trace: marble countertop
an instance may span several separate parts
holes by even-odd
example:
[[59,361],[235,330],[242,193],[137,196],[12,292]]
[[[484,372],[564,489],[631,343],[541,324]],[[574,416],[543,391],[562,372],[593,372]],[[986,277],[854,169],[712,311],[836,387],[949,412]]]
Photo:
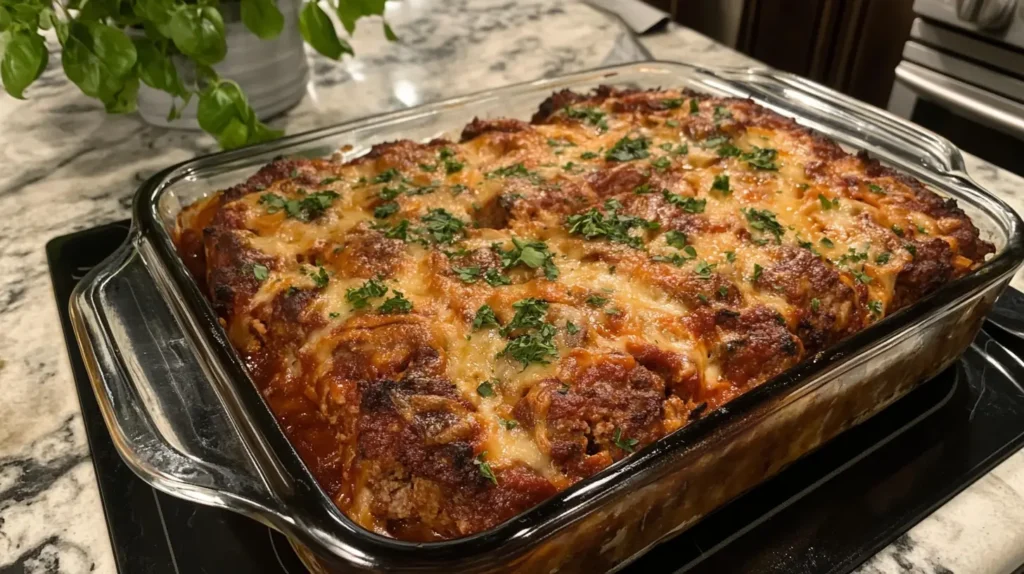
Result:
[[[0,572],[116,572],[47,271],[43,245],[53,237],[127,217],[136,186],[163,167],[216,149],[213,140],[199,133],[147,126],[136,116],[110,116],[63,78],[55,47],[47,71],[20,102],[0,91],[0,211],[5,217],[0,233],[0,407]],[[505,84],[643,58],[619,22],[584,5],[566,0],[463,0],[447,2],[407,0],[388,15],[403,44],[390,46],[379,39],[379,27],[363,25],[352,42],[359,56],[337,63],[311,55],[312,74],[305,100],[271,124],[293,133],[366,115]],[[871,573],[919,572],[1008,573],[1024,562],[1024,453],[1017,453],[861,567]],[[641,41],[654,58],[698,63],[707,67],[757,65],[753,61],[690,30],[674,25]],[[978,182],[1024,212],[1024,180],[970,156],[968,170]],[[1013,285],[1024,288],[1020,274]]]

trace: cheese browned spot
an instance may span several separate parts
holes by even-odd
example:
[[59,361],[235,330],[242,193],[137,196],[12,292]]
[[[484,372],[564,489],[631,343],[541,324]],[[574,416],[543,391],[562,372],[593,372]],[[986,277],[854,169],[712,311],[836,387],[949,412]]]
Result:
[[848,154],[833,142],[747,100],[716,98],[679,90],[623,91],[603,87],[588,95],[563,91],[546,100],[531,120],[476,119],[463,130],[461,141],[389,142],[350,162],[284,158],[265,167],[247,181],[189,207],[178,217],[177,248],[211,299],[259,390],[318,481],[343,511],[373,532],[406,540],[444,540],[475,533],[507,520],[887,315],[979,266],[993,249],[955,203],[867,157]]

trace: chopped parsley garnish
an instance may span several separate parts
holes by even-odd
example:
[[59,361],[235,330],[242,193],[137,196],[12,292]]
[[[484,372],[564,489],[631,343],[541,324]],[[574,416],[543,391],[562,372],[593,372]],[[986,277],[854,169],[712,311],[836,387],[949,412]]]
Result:
[[569,216],[566,221],[568,229],[571,234],[581,235],[590,240],[605,238],[615,243],[621,243],[637,249],[643,248],[643,239],[638,236],[630,235],[629,231],[635,228],[644,229],[656,229],[660,226],[655,222],[636,217],[619,214],[618,209],[622,206],[617,201],[609,200],[605,205],[607,213],[603,213],[594,208],[580,214]]
[[697,98],[691,98],[689,102],[689,111],[691,115],[696,115],[700,112]]
[[868,303],[868,307],[874,315],[880,315],[883,310],[883,306],[881,301],[877,300],[870,300]]
[[478,394],[482,397],[486,398],[495,396],[495,392],[492,385],[491,381],[484,381],[478,385],[476,390]]
[[903,245],[904,249],[906,249],[911,255],[916,257],[916,246],[908,243]]
[[373,178],[372,182],[375,184],[383,183],[387,183],[397,179],[401,179],[401,173],[397,169],[393,168],[389,168],[379,174]]
[[492,326],[496,327],[500,327],[500,325],[493,310],[490,306],[485,304],[480,307],[476,312],[472,325],[475,330]]
[[701,293],[698,293],[697,296],[698,300],[699,300],[704,304],[708,304],[709,302],[707,296]]
[[706,199],[698,199],[694,197],[684,196],[670,192],[667,190],[663,190],[663,198],[671,204],[681,207],[685,212],[696,214],[703,213],[705,209],[707,201]]
[[729,119],[733,119],[732,113],[727,109],[721,106],[714,106],[713,117],[714,121],[719,121]]
[[370,306],[370,299],[378,298],[384,296],[388,289],[379,279],[370,279],[358,288],[349,288],[346,292],[345,298],[351,305],[353,309],[362,309]]
[[595,159],[599,157],[599,154],[591,151],[586,151],[588,152],[585,152],[580,155],[580,159],[586,160]]
[[547,313],[548,303],[544,300],[533,298],[526,298],[513,303],[513,308],[516,309],[516,313],[512,320],[504,327],[500,330],[503,336],[507,336],[514,331],[524,329],[532,329],[539,328],[545,324],[543,320]]
[[891,228],[894,233],[898,236],[900,237],[904,237],[904,230],[901,226],[893,224]]
[[675,230],[670,230],[665,235],[666,243],[670,246],[681,249],[687,246],[687,238],[686,233]]
[[725,252],[726,260],[730,263],[736,262],[735,261],[735,253],[732,251],[727,251]]
[[781,243],[781,238],[785,231],[781,224],[777,220],[775,214],[767,209],[763,210],[758,210],[754,208],[744,208],[742,210],[751,228],[764,233],[768,233],[774,236],[777,243]]
[[317,272],[310,273],[310,277],[313,279],[316,287],[321,289],[326,287],[329,282],[329,277],[325,269],[320,265]]
[[499,424],[507,430],[511,430],[515,429],[518,425],[517,421],[513,419],[505,419],[498,416]]
[[652,161],[651,164],[657,171],[662,172],[666,171],[671,166],[672,162],[668,157],[662,156]]
[[374,217],[380,219],[385,219],[396,213],[399,209],[398,203],[394,201],[388,201],[377,206],[374,210]]
[[340,317],[340,313],[338,312],[330,312],[328,316],[332,319]]
[[650,140],[642,136],[632,138],[625,136],[616,142],[614,146],[605,153],[605,159],[608,161],[614,161],[623,162],[647,158],[649,155],[648,148],[650,144]]
[[820,300],[817,298],[812,298],[810,302],[810,304],[812,311],[816,312],[819,310],[820,306]]
[[252,272],[255,279],[259,281],[263,281],[267,279],[269,275],[269,271],[268,267],[258,263],[254,263],[252,266]]
[[288,218],[294,218],[304,222],[308,222],[320,216],[333,202],[339,195],[332,191],[321,191],[306,196],[301,199],[285,200],[276,194],[270,193],[265,194],[260,197],[259,203],[267,206],[267,213],[272,214],[284,210]]
[[650,187],[649,183],[645,183],[640,185],[639,185],[634,188],[633,193],[637,195],[644,195],[649,194],[654,192]]
[[499,356],[508,356],[521,363],[525,367],[533,363],[547,364],[550,362],[549,357],[557,356],[557,350],[554,344],[554,337],[557,330],[551,325],[545,322],[536,330],[527,334],[513,338],[499,354]]
[[876,256],[875,262],[880,265],[884,265],[884,264],[888,263],[891,257],[891,252],[884,252]]
[[318,185],[328,185],[332,183],[334,183],[341,180],[341,178],[337,177],[326,177],[328,178],[321,179]]
[[400,195],[405,189],[405,185],[400,184],[396,187],[385,186],[379,191],[378,195],[382,200],[389,201],[394,199]]
[[504,178],[514,177],[528,179],[533,183],[538,184],[543,182],[543,178],[537,173],[527,169],[522,162],[511,165],[502,167],[487,173],[485,178],[492,179],[499,177]]
[[577,174],[583,172],[583,168],[571,161],[563,165],[562,168],[565,171],[573,174]]
[[511,284],[511,279],[505,275],[502,274],[495,269],[488,269],[484,274],[484,280],[492,287],[496,287]]
[[820,244],[826,248],[830,249],[834,247],[834,243],[827,237],[823,237],[819,240]]
[[867,284],[872,282],[872,278],[864,272],[855,270],[850,270],[851,273],[859,283]]
[[584,301],[590,306],[599,308],[604,306],[608,302],[608,298],[596,295],[591,295]]
[[742,160],[747,162],[751,166],[760,170],[778,170],[778,165],[774,162],[777,158],[777,150],[769,148],[760,148],[754,145],[751,152],[743,153],[740,156]]
[[384,233],[385,237],[391,239],[399,239],[404,241],[408,240],[409,221],[404,219],[393,226]]
[[525,242],[513,237],[512,239],[513,247],[510,251],[501,251],[502,265],[506,270],[521,263],[532,269],[543,268],[546,278],[551,281],[557,279],[559,273],[554,261],[554,255],[543,241],[537,241]]
[[470,284],[474,283],[481,278],[482,273],[480,267],[476,266],[472,266],[468,267],[452,267],[452,270],[462,282]]
[[724,286],[720,286],[718,289],[718,294],[720,298],[726,298],[728,295],[729,291],[728,287]]
[[679,124],[677,120],[673,119],[670,119],[666,120],[665,125],[669,127],[678,127]]
[[568,140],[551,138],[547,138],[547,146],[556,148],[560,147],[576,147],[576,144]]
[[614,429],[613,441],[616,446],[624,451],[631,453],[635,451],[635,447],[639,444],[639,440],[634,438],[624,438],[622,435],[622,429],[617,427]]
[[[723,143],[717,147],[716,152],[718,156],[723,157],[736,157],[741,156],[743,152],[737,147],[731,143]],[[711,139],[708,140],[710,143]]]
[[840,201],[838,197],[831,199],[831,200],[824,195],[819,193],[818,197],[821,207],[822,211],[827,211],[839,208],[839,201]]
[[663,109],[674,109],[678,108],[682,106],[684,100],[680,98],[671,98],[667,99],[660,100],[660,107]]
[[606,114],[596,108],[590,107],[573,108],[568,106],[563,109],[566,116],[572,119],[580,120],[597,127],[602,131],[609,129],[605,119]]
[[561,383],[559,387],[556,391],[557,392],[562,395],[565,395],[569,393],[570,387],[567,383]]
[[445,173],[449,175],[461,171],[464,167],[464,163],[455,159],[455,154],[450,148],[442,148],[439,153],[439,158],[445,168]]
[[406,314],[412,311],[413,307],[412,303],[407,299],[405,298],[403,293],[396,290],[393,290],[394,295],[382,303],[379,308],[379,312],[383,314]]
[[425,164],[421,163],[417,166],[423,171],[431,173],[436,172],[437,168],[437,164]]
[[462,184],[455,184],[450,187],[450,190],[453,196],[457,196],[460,195],[469,189],[468,187]]
[[482,476],[497,485],[499,483],[490,466],[485,460],[486,455],[486,451],[482,451],[474,460],[474,464],[478,466],[478,470]]
[[622,314],[622,311],[615,307],[609,307],[604,310],[604,314],[611,316],[617,316]]
[[699,262],[695,268],[695,272],[699,278],[704,279],[710,279],[712,274],[713,269],[718,265],[716,264],[709,264],[704,261]]
[[757,282],[761,276],[763,272],[763,268],[759,264],[755,263],[753,269],[752,281]]
[[880,186],[876,184],[870,183],[867,186],[871,192],[876,194],[883,195],[887,195],[887,192]]
[[277,194],[271,193],[266,193],[261,196],[258,203],[266,206],[266,212],[269,214],[273,214],[285,208],[286,200]]
[[926,229],[922,226],[919,224],[915,224],[915,226],[918,232],[922,234],[927,235],[928,233],[927,229]]
[[444,244],[451,244],[461,239],[465,233],[465,223],[442,208],[436,208],[431,210],[420,218],[423,225],[421,229],[421,233],[426,235],[429,240],[435,243]]
[[570,321],[567,321],[565,325],[566,331],[570,334],[577,334],[580,330],[580,328]]
[[711,190],[719,191],[724,195],[728,195],[731,193],[729,176],[724,174],[715,175]]

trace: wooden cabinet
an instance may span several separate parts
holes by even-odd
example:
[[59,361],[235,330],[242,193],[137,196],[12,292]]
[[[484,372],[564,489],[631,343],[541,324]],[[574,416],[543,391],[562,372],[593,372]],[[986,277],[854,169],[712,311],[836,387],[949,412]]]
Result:
[[857,98],[884,107],[888,98],[897,65],[913,19],[912,0],[649,0],[655,5],[671,13],[676,21],[714,38],[772,66],[816,80]]

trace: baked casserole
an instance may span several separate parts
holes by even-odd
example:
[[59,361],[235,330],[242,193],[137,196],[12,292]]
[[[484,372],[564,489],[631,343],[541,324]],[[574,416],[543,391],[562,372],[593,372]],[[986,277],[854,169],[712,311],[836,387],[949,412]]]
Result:
[[588,95],[562,91],[544,101],[530,123],[513,119],[474,119],[455,141],[385,142],[352,161],[285,158],[272,162],[245,182],[190,206],[179,215],[175,242],[281,427],[328,495],[348,517],[373,532],[408,541],[443,541],[483,531],[524,511],[981,265],[993,248],[957,205],[865,155],[849,155],[834,142],[748,100],[711,97],[680,90],[635,91],[600,88]]

